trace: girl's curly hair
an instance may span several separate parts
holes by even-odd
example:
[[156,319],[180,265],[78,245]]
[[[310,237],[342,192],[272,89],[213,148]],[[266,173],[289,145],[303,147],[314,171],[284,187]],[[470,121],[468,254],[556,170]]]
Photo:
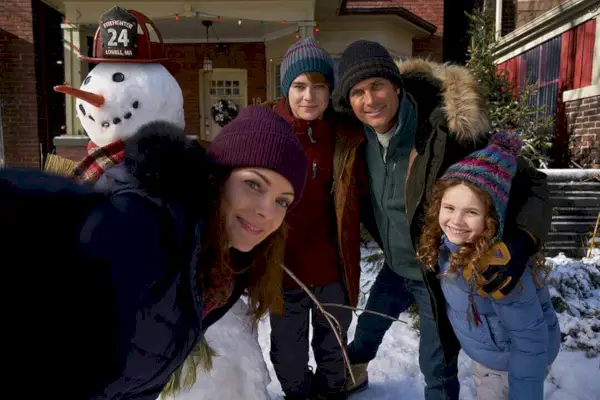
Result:
[[[498,225],[498,216],[487,193],[467,181],[453,179],[451,180],[440,180],[436,183],[427,203],[425,217],[423,233],[420,237],[417,257],[423,264],[423,268],[429,271],[436,271],[443,232],[439,223],[439,214],[441,207],[441,201],[446,190],[460,184],[467,186],[477,195],[487,211],[487,216],[485,220],[485,228],[482,233],[474,237],[472,242],[466,243],[456,252],[452,254],[449,267],[446,273],[450,275],[456,274],[458,270],[472,263],[477,266],[476,261],[484,255],[491,245],[491,240],[495,236]],[[549,274],[551,268],[546,264],[543,252],[539,251],[530,258],[533,272],[534,283],[539,287],[543,286],[544,281]],[[473,268],[473,282],[486,282],[481,275],[478,268]],[[481,289],[481,285],[476,285],[476,289]]]
[[447,272],[449,274],[455,274],[459,269],[480,258],[489,249],[491,239],[495,236],[498,226],[496,213],[489,197],[485,192],[468,182],[462,180],[453,179],[449,180],[438,180],[435,185],[427,204],[425,215],[424,228],[419,240],[418,259],[423,263],[423,267],[427,270],[434,271],[437,266],[443,232],[439,223],[439,216],[443,194],[450,188],[462,184],[470,188],[479,198],[487,211],[487,216],[485,220],[485,228],[483,232],[475,237],[472,242],[466,243],[456,252],[452,254],[450,266]]

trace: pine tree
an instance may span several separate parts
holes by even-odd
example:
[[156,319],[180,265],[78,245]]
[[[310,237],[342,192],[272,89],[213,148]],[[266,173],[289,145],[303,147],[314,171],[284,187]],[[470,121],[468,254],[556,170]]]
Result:
[[530,85],[522,89],[512,87],[505,71],[499,71],[496,64],[494,55],[496,46],[494,17],[487,11],[477,10],[472,14],[467,14],[471,21],[469,30],[470,42],[468,53],[469,59],[466,65],[476,77],[487,95],[490,120],[494,131],[505,129],[518,129],[525,143],[523,151],[523,156],[530,160],[536,167],[547,168],[551,161],[549,154],[553,141],[553,118],[545,115],[545,107],[534,107],[530,105],[536,93],[537,85]]

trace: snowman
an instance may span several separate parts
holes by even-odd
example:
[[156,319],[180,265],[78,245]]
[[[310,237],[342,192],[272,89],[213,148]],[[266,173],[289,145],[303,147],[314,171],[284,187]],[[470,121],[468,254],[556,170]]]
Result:
[[176,80],[166,67],[172,65],[164,56],[164,48],[160,34],[153,22],[139,12],[114,6],[102,16],[94,40],[93,57],[80,57],[85,61],[97,63],[96,67],[87,75],[79,89],[64,85],[54,87],[55,91],[76,97],[76,114],[90,139],[88,146],[88,156],[75,168],[74,175],[78,180],[93,183],[98,180],[105,170],[122,161],[124,156],[124,140],[132,136],[144,124],[159,119],[172,123],[183,128],[185,126],[182,91]]
[[[92,183],[96,182],[105,170],[124,160],[124,141],[133,135],[144,124],[159,119],[184,127],[183,98],[181,88],[167,68],[173,65],[164,56],[162,37],[153,22],[141,13],[115,6],[103,15],[94,39],[93,57],[80,57],[85,61],[97,63],[96,67],[88,74],[79,89],[64,85],[55,87],[56,91],[75,97],[77,115],[90,139],[88,146],[88,156],[78,164],[73,173],[79,181]],[[209,328],[205,336],[206,341],[215,354],[211,371],[197,368],[195,383],[190,387],[175,394],[175,400],[225,399],[269,400],[266,388],[270,381],[269,375],[258,340],[257,331],[252,329],[246,302],[241,298],[225,316]],[[185,386],[187,374],[183,373],[180,386]]]

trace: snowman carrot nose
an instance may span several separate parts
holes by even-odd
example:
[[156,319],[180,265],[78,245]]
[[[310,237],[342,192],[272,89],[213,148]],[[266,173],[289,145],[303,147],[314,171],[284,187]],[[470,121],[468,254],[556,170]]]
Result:
[[80,99],[98,108],[104,104],[105,100],[103,96],[90,92],[74,88],[70,86],[64,85],[54,86],[54,90],[57,92],[66,94]]

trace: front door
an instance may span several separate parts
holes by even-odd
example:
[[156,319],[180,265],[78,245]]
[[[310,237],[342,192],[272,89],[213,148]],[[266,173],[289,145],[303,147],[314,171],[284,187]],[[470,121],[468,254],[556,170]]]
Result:
[[242,69],[216,68],[211,72],[203,73],[201,92],[203,95],[203,111],[202,113],[203,139],[210,141],[219,133],[221,126],[215,122],[212,111],[213,105],[220,100],[229,100],[237,105],[238,111],[247,106],[247,69]]

